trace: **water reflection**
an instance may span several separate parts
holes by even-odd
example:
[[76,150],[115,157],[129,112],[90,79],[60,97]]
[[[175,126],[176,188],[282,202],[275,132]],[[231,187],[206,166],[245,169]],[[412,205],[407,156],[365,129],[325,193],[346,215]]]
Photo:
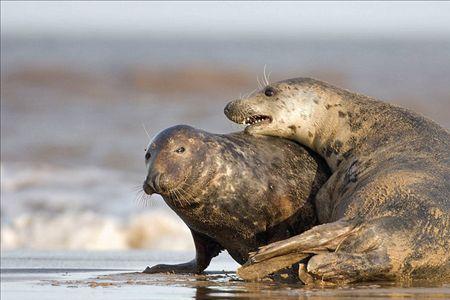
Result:
[[272,283],[247,283],[240,281],[229,281],[227,285],[199,285],[195,286],[195,299],[203,300],[222,299],[315,299],[319,300],[324,299],[346,299],[355,297],[367,299],[382,299],[393,298],[397,299],[410,298],[425,298],[450,299],[450,285],[439,283],[422,282],[410,283],[405,284],[388,282],[367,284],[355,284],[337,287],[310,287],[299,284],[289,284],[291,285]]
[[336,287],[313,287],[297,284],[287,284],[269,281],[261,282],[245,282],[239,279],[234,273],[220,272],[215,272],[199,275],[153,274],[136,273],[121,273],[109,275],[102,275],[85,280],[72,281],[48,281],[52,285],[56,284],[82,288],[102,287],[107,288],[118,287],[122,289],[131,288],[136,293],[142,292],[142,295],[148,295],[149,290],[151,294],[147,299],[159,299],[170,295],[174,299],[184,299],[188,298],[202,300],[235,299],[325,299],[346,299],[356,297],[366,299],[382,299],[393,298],[397,299],[410,298],[427,298],[450,299],[450,285],[443,283],[420,282],[394,283],[389,282],[354,284]]

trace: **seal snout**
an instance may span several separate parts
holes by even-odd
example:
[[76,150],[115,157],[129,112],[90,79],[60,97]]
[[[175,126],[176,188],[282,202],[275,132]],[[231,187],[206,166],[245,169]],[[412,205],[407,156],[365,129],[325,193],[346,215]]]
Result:
[[272,118],[270,115],[262,114],[258,113],[246,105],[245,106],[243,102],[240,98],[239,100],[235,100],[228,103],[224,109],[225,115],[232,121],[239,124],[252,125],[263,124],[267,124],[272,122]]
[[143,184],[143,189],[146,194],[150,195],[154,193],[158,193],[159,194],[163,191],[160,184],[161,180],[161,174],[159,173],[155,174],[152,174],[148,176],[147,177]]
[[150,185],[146,182],[143,183],[143,188],[144,192],[148,195],[153,195],[151,194],[155,193],[155,191],[151,185]]
[[244,115],[239,107],[240,106],[238,102],[241,100],[236,100],[228,103],[224,109],[224,114],[232,121],[236,123],[243,123],[245,119]]

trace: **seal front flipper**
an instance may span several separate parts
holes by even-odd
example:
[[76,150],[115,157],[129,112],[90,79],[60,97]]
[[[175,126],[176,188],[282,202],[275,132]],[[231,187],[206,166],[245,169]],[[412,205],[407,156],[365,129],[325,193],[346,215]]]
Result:
[[252,281],[262,279],[268,275],[285,268],[289,267],[307,257],[311,254],[303,253],[290,253],[290,254],[274,257],[259,263],[253,263],[249,261],[237,270],[237,275],[243,279]]
[[175,273],[179,274],[188,273],[186,274],[193,273],[197,273],[197,264],[196,259],[194,259],[186,263],[176,264],[171,265],[169,264],[159,264],[151,267],[147,267],[143,272],[144,273],[150,274],[161,273]]
[[191,229],[191,233],[193,238],[196,250],[196,258],[186,263],[176,264],[172,265],[166,264],[159,264],[152,267],[148,267],[142,272],[145,273],[151,274],[154,273],[189,273],[198,274],[203,272],[208,266],[212,258],[218,255],[224,248],[214,240],[207,236]]
[[357,224],[355,222],[342,219],[335,222],[316,226],[305,232],[299,235],[261,247],[257,252],[250,253],[249,261],[252,263],[261,262],[274,257],[288,254],[294,252],[304,252],[331,249],[335,248],[349,235],[356,230]]

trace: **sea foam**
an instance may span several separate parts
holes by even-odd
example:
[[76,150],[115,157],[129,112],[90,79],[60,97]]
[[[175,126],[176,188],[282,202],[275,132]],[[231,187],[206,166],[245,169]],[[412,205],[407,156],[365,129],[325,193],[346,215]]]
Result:
[[128,176],[117,171],[90,167],[78,168],[57,167],[46,165],[33,166],[21,164],[2,164],[2,215],[1,246],[2,250],[23,249],[32,249],[47,250],[51,249],[90,250],[119,250],[143,248],[152,249],[188,250],[194,248],[188,227],[164,204],[160,197],[151,197],[149,207],[140,207],[136,205],[135,194],[132,190],[133,180]]

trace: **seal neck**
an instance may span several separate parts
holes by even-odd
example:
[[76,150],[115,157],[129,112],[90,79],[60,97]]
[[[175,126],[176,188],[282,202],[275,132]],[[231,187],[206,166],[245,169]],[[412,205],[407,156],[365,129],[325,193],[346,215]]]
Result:
[[[315,99],[318,103],[311,112],[309,126],[303,126],[298,132],[296,136],[296,140],[321,155],[326,161],[331,170],[335,171],[339,164],[345,159],[344,154],[351,152],[352,144],[351,140],[355,141],[356,137],[352,134],[347,120],[344,116],[348,110],[348,104],[340,95],[324,96],[330,93],[318,93]],[[305,124],[305,119],[299,119],[298,124]]]

